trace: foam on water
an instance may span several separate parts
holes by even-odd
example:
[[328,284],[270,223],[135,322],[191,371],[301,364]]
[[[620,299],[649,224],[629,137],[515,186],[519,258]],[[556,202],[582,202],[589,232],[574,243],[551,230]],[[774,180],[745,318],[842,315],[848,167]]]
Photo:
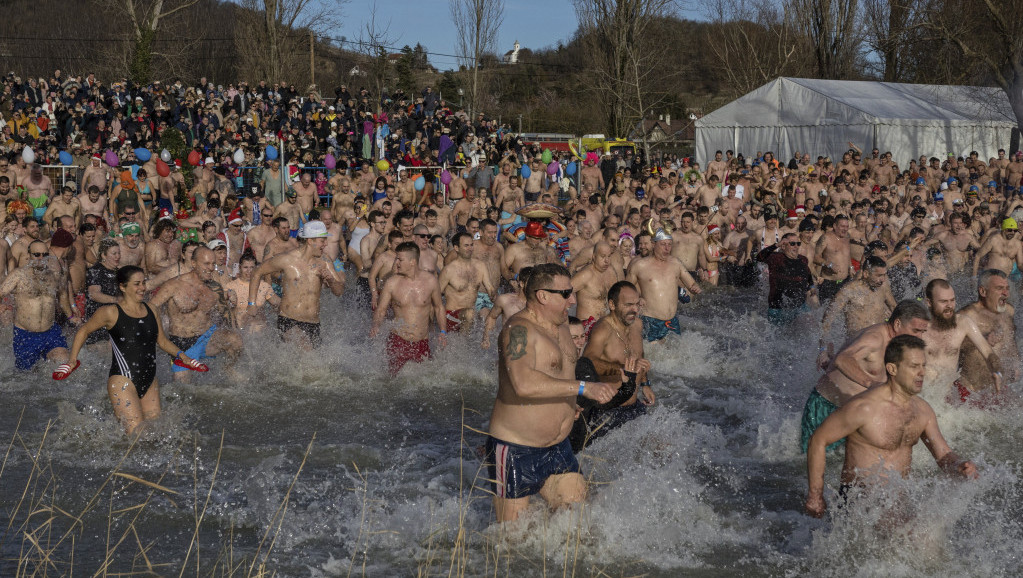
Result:
[[[211,375],[191,375],[191,384],[173,383],[162,353],[159,371],[165,414],[135,447],[121,469],[178,491],[175,502],[155,501],[146,514],[167,542],[157,561],[181,561],[193,530],[192,503],[210,500],[204,524],[216,530],[199,538],[205,551],[216,551],[234,531],[236,555],[252,554],[266,530],[280,524],[270,564],[282,576],[307,576],[447,574],[529,576],[549,574],[676,576],[682,574],[765,576],[905,576],[1018,575],[1021,568],[1017,546],[1023,539],[1023,477],[1018,469],[1021,405],[985,410],[946,404],[941,392],[927,391],[949,445],[978,462],[982,479],[970,482],[944,478],[921,443],[914,452],[913,475],[874,497],[838,510],[835,498],[841,454],[828,457],[829,519],[815,520],[802,514],[806,463],[797,446],[800,412],[816,378],[816,318],[779,330],[765,321],[762,302],[723,290],[682,311],[683,334],[647,347],[658,404],[651,412],[598,440],[579,458],[592,487],[589,503],[550,513],[536,500],[516,527],[496,526],[477,450],[484,438],[469,428],[485,430],[496,389],[496,352],[480,350],[477,337],[453,336],[447,349],[435,348],[432,361],[409,365],[395,378],[386,375],[383,336],[368,340],[369,315],[348,300],[325,300],[324,348],[311,352],[278,343],[272,330],[249,340],[239,363],[249,377],[240,380],[226,375],[214,360]],[[23,404],[21,436],[40,443],[47,419],[56,420],[42,451],[57,472],[81,483],[60,485],[62,503],[82,504],[96,489],[127,448],[104,391],[110,354],[84,353],[82,368],[60,386],[49,380],[49,367],[26,373],[5,372],[0,391],[7,396],[0,433],[10,439]],[[15,498],[30,458],[16,450],[0,483],[0,501],[6,508]],[[907,504],[913,519],[894,530],[878,525],[889,503]],[[85,538],[78,559],[103,550],[102,541]],[[10,348],[0,350],[0,368],[12,368]],[[225,442],[219,466],[215,463],[221,431]],[[132,486],[118,486],[122,497]]]

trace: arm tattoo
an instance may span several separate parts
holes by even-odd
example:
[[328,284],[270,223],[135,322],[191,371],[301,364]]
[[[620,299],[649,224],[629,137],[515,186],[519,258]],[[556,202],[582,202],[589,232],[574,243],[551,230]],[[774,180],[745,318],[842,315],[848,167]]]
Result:
[[518,325],[511,328],[509,332],[509,341],[507,353],[508,359],[513,361],[521,358],[526,354],[527,335],[528,331],[524,326]]

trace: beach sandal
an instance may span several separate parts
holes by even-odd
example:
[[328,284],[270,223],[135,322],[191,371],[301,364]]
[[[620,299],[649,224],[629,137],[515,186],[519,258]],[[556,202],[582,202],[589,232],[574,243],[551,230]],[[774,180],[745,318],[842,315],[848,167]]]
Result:
[[74,367],[72,367],[68,364],[63,364],[59,365],[57,369],[53,372],[52,377],[55,380],[63,380],[70,376],[81,364],[80,360],[76,360],[76,363]]
[[199,372],[208,372],[210,367],[194,359],[190,359],[187,363],[179,358],[173,358],[173,364],[180,367]]

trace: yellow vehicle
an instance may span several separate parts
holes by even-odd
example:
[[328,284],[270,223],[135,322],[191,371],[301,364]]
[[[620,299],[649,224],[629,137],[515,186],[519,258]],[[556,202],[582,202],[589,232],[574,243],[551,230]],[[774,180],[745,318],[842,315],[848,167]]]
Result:
[[[570,141],[569,146],[572,153],[579,157],[583,157],[588,152],[594,152],[600,155],[618,152],[624,156],[625,152],[629,151],[635,154],[637,149],[636,143],[625,139],[608,139],[602,134],[586,135],[581,138]],[[581,150],[576,149],[581,145]]]

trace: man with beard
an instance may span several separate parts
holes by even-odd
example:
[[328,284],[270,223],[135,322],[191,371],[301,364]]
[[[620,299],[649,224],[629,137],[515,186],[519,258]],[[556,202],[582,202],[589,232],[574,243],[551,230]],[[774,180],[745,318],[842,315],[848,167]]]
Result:
[[652,256],[654,246],[653,237],[649,232],[643,231],[635,237],[636,249],[636,258],[644,258]]
[[973,266],[973,273],[975,277],[986,257],[985,266],[990,269],[998,269],[1007,275],[1011,274],[1014,265],[1023,266],[1023,246],[1017,236],[1019,226],[1014,218],[1005,218],[1002,223],[1000,234],[991,234],[983,243],[975,256]]
[[[576,377],[580,379],[613,383],[624,374],[626,378],[610,401],[599,405],[581,396],[576,401],[583,410],[575,422],[570,435],[573,451],[577,452],[597,438],[630,420],[646,413],[646,408],[654,404],[656,398],[647,378],[651,366],[650,361],[644,358],[642,324],[637,322],[639,310],[639,294],[635,286],[627,281],[619,281],[610,287],[606,295],[609,314],[593,325],[588,342],[576,366]],[[638,399],[642,391],[642,402]]]
[[[885,382],[884,353],[889,342],[898,335],[912,335],[920,337],[927,331],[931,316],[927,309],[915,300],[904,300],[895,307],[888,321],[868,327],[848,341],[828,364],[822,377],[818,380],[805,405],[801,422],[801,448],[805,454],[810,438],[814,432],[827,417],[853,397],[874,386]],[[834,442],[827,449],[837,447],[842,442]]]
[[[1001,270],[989,269],[982,272],[977,280],[979,300],[961,310],[960,314],[973,320],[982,334],[998,356],[1005,369],[1003,382],[1012,383],[1019,378],[1020,357],[1015,338],[1014,307],[1008,303],[1009,289],[1008,277]],[[987,362],[977,348],[973,346],[972,341],[966,341],[960,352],[960,362],[962,366],[962,373],[957,385],[957,398],[964,403],[973,393],[995,387],[997,395],[999,384],[992,378]]]
[[[888,312],[895,307],[896,303],[887,281],[887,266],[885,261],[879,257],[872,255],[865,260],[860,278],[843,284],[832,302],[827,309],[823,318],[820,345],[823,351],[833,351],[833,343],[827,340],[836,316],[841,315],[845,318],[846,338],[869,326],[880,322],[886,318]],[[818,364],[823,367],[826,361],[822,361]]]
[[39,223],[31,216],[27,216],[22,219],[21,224],[23,228],[24,234],[15,241],[11,246],[10,253],[11,259],[13,259],[17,268],[22,267],[30,261],[31,257],[28,250],[30,245],[39,239],[40,229]]
[[928,331],[921,336],[926,343],[927,371],[928,384],[939,384],[939,386],[955,385],[957,389],[962,387],[960,383],[949,384],[946,379],[956,375],[960,356],[960,349],[968,337],[985,361],[996,391],[1000,390],[1003,381],[1001,371],[1001,361],[978,327],[972,316],[963,315],[959,316],[956,311],[956,298],[955,291],[945,279],[935,279],[927,284],[925,291],[925,301],[932,315],[932,322]]
[[524,266],[535,266],[547,263],[557,263],[558,259],[555,251],[547,242],[547,233],[542,223],[535,221],[530,221],[525,228],[525,241],[513,244],[504,251],[503,272],[504,277],[509,280],[515,277]]
[[55,258],[51,258],[45,243],[35,240],[28,245],[29,263],[8,275],[0,287],[0,298],[11,294],[14,304],[13,348],[16,367],[21,370],[29,370],[41,359],[62,363],[67,361],[69,352],[60,327],[56,322],[56,306],[58,302],[64,313],[74,322],[81,322],[77,315],[72,311],[67,289],[67,280]]
[[117,239],[121,249],[121,257],[120,266],[125,266],[129,265],[142,266],[145,254],[145,243],[142,242],[141,235],[141,228],[137,223],[131,222],[127,222],[121,225],[122,238]]

